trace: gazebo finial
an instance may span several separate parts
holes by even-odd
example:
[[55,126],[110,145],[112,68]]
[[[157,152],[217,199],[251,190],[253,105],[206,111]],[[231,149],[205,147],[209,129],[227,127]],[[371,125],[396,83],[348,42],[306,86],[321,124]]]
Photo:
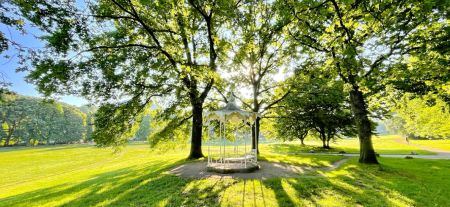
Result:
[[228,103],[235,103],[235,98],[234,93],[235,92],[231,91],[228,98]]

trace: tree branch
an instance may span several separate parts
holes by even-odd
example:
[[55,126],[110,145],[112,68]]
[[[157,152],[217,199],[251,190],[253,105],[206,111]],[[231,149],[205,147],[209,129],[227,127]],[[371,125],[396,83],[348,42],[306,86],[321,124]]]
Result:
[[223,91],[221,91],[215,86],[214,85],[214,89],[218,90],[217,91],[222,97],[227,104],[228,102],[227,97],[221,92]]
[[338,14],[339,20],[340,23],[342,27],[345,31],[347,35],[348,39],[347,40],[348,42],[352,40],[353,36],[349,29],[346,27],[343,21],[343,17],[339,7],[336,1],[335,0],[331,0],[332,3],[335,9],[337,14]]
[[128,1],[130,5],[131,11],[130,11],[123,7],[123,5],[122,5],[115,0],[111,0],[114,4],[118,6],[121,10],[131,15],[135,21],[136,21],[141,24],[141,25],[147,32],[155,43],[157,47],[161,52],[161,53],[167,57],[172,66],[176,68],[176,62],[172,56],[165,50],[164,50],[156,36],[154,32],[153,28],[150,27],[140,18],[131,1]]
[[109,46],[98,46],[90,48],[87,50],[85,51],[91,51],[103,49],[115,49],[131,47],[140,47],[148,49],[159,49],[155,46],[151,46],[140,44],[127,44],[123,45]]
[[346,76],[343,75],[340,63],[341,62],[337,61],[337,59],[336,54],[334,50],[334,46],[331,50],[332,55],[334,62],[335,60],[335,66],[336,64],[337,71],[339,75],[343,80],[346,84],[347,82],[348,84],[349,80]]
[[274,101],[263,109],[261,112],[261,113],[265,112],[265,111],[270,109],[275,105],[279,103],[281,101],[286,97],[287,97],[288,94],[290,94],[290,90],[288,90],[283,96],[278,99]]
[[239,100],[247,107],[251,109],[252,109],[251,105],[248,104],[243,100],[239,97],[237,96],[233,93],[232,94],[233,96]]

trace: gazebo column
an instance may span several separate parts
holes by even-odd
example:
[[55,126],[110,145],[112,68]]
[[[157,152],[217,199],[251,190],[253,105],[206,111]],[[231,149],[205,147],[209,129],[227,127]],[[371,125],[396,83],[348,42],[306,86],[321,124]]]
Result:
[[[207,112],[205,118],[210,121],[215,120],[219,120],[219,136],[214,136],[219,142],[215,145],[216,150],[212,150],[213,151],[217,152],[217,145],[219,145],[219,153],[214,155],[220,156],[214,160],[213,156],[210,156],[208,160],[212,165],[208,167],[208,171],[214,171],[225,172],[223,171],[231,172],[251,172],[260,168],[256,164],[257,146],[247,148],[247,139],[251,138],[251,144],[256,143],[259,141],[254,138],[259,136],[256,133],[257,127],[255,121],[258,117],[257,113],[244,111],[239,108],[234,101],[232,96],[225,107],[213,112]],[[245,132],[239,133],[238,127],[230,130],[230,134],[234,132],[235,138],[234,143],[228,143],[227,136],[227,121],[237,123],[240,127],[239,123],[244,123],[243,128]],[[243,152],[241,152],[242,148],[240,140],[244,138],[244,145]],[[208,149],[208,153],[211,154],[211,146],[209,144]],[[227,145],[229,145],[230,151],[227,155]],[[233,125],[229,125],[231,128]]]

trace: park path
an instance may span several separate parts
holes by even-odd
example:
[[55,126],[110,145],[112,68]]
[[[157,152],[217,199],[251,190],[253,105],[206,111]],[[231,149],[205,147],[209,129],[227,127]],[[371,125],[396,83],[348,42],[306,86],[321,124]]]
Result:
[[[450,151],[447,151],[439,149],[424,146],[407,142],[407,141],[401,138],[396,138],[395,140],[397,143],[412,146],[428,151],[438,153],[435,155],[419,155],[397,154],[380,154],[381,158],[382,157],[405,158],[407,156],[414,157],[412,158],[431,159],[450,159]],[[359,153],[287,153],[289,154],[293,154],[314,155],[329,155],[336,156],[355,157],[359,157]]]
[[419,148],[423,150],[429,151],[437,153],[438,156],[450,156],[450,151],[443,150],[429,147],[416,144],[412,143],[409,142],[405,139],[398,137],[400,138],[396,138],[395,140],[397,143],[406,145],[413,146]]
[[323,170],[328,172],[336,169],[342,165],[350,159],[350,157],[344,157],[346,158],[337,161],[331,164],[333,165],[326,167],[323,168]]
[[[414,157],[412,158],[431,159],[450,159],[450,154],[440,153],[442,154],[434,155],[417,155],[397,154],[380,154],[380,157],[385,157],[400,158],[404,158],[407,156]],[[359,157],[359,153],[352,153],[354,154],[347,153],[343,154],[335,153],[296,153],[294,154],[307,155],[322,155],[326,156],[326,155],[331,156],[335,156],[354,157]]]

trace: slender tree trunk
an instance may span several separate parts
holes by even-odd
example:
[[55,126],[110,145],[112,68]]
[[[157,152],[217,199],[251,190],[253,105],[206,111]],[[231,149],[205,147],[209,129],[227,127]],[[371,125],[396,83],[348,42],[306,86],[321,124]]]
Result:
[[301,142],[301,145],[304,146],[304,144],[305,146],[304,141],[308,134],[308,132],[304,133],[305,132],[299,134],[299,138]]
[[192,130],[191,139],[191,146],[190,153],[188,157],[188,159],[197,159],[205,156],[202,154],[202,129],[203,119],[202,115],[203,111],[203,108],[201,103],[195,103],[192,110],[193,114]]
[[326,141],[327,149],[331,149],[330,147],[330,143],[329,145],[330,141],[334,135],[335,134],[333,134],[329,132],[328,133],[326,137]]
[[[252,127],[252,149],[257,149],[257,154],[261,153],[260,152],[259,150],[259,146],[260,124],[260,117],[257,117],[255,121],[255,123]],[[255,127],[256,125],[256,129]]]
[[10,141],[17,125],[17,122],[15,121],[14,120],[12,126],[8,127],[8,133],[5,140],[4,146],[7,147],[10,145]]
[[31,139],[29,136],[27,139],[26,137],[25,144],[27,146],[32,146],[31,143]]
[[327,149],[325,148],[327,148],[326,141],[326,135],[324,133],[320,133],[320,137],[322,141],[323,145],[323,148]]
[[12,133],[9,133],[6,137],[4,145],[4,147],[8,147],[9,145],[9,144],[11,137]]
[[372,133],[371,128],[371,123],[368,117],[368,113],[365,101],[362,92],[355,86],[351,92],[350,91],[350,96],[351,108],[355,117],[356,124],[358,132],[358,135],[360,143],[360,154],[359,163],[369,163],[378,164],[375,152],[373,146],[371,138]]
[[256,149],[256,144],[255,140],[256,134],[255,123],[251,125],[252,129],[252,149]]

